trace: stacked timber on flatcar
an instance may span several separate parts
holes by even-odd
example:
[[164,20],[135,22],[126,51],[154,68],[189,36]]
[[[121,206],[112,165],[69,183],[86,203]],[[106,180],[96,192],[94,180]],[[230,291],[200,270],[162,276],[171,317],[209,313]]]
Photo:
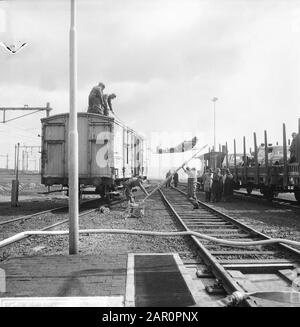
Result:
[[[79,176],[79,181],[80,185],[95,186],[98,193],[103,194],[112,189],[122,181],[127,179],[135,175],[145,175],[146,170],[145,146],[145,142],[144,138],[112,117],[90,113],[80,112],[78,116]],[[66,186],[68,186],[68,136],[69,114],[65,113],[41,119],[42,125],[42,151],[41,176],[42,184],[49,186],[56,184]]]

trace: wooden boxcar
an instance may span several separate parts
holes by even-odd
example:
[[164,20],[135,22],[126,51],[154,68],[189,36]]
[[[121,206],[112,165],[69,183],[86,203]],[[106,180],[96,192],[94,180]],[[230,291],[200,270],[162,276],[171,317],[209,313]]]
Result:
[[[146,171],[145,144],[144,138],[128,127],[111,117],[91,113],[79,112],[78,117],[79,174],[79,183],[83,186],[95,186],[96,192],[102,195],[112,190],[122,181],[136,175],[141,175],[145,176]],[[68,133],[69,113],[64,113],[41,119],[42,125],[42,149],[41,172],[41,183],[47,186],[56,185],[68,186]]]

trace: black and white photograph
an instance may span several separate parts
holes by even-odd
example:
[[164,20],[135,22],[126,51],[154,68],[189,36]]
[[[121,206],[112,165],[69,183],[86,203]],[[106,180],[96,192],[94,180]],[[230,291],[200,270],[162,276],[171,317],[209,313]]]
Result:
[[0,0],[0,313],[5,308],[93,308],[97,313],[97,325],[180,324],[200,324],[202,308],[256,307],[300,307],[300,0]]

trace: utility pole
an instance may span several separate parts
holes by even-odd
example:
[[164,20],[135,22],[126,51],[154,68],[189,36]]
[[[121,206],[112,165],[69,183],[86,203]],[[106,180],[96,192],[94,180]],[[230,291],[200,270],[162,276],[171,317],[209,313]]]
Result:
[[18,143],[16,147],[16,160],[15,164],[16,170],[16,179],[14,180],[12,180],[12,184],[11,199],[11,206],[16,207],[18,206],[18,200],[19,182],[18,178],[19,168],[19,152],[20,144]]
[[216,97],[215,96],[212,100],[214,104],[214,151],[216,151],[216,101],[219,99]]
[[70,72],[70,102],[69,125],[69,161],[68,165],[69,175],[69,254],[78,254],[79,230],[79,221],[78,214],[79,208],[78,203],[79,201],[78,196],[79,192],[78,181],[78,141],[77,118],[77,105],[76,101],[77,93],[77,55],[76,32],[76,0],[70,0],[71,7],[70,32]]

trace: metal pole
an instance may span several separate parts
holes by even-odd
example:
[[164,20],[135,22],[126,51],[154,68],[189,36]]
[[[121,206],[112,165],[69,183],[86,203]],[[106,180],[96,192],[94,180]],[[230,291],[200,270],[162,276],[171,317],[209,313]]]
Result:
[[18,184],[18,179],[19,165],[19,153],[20,143],[18,143],[17,146],[17,153],[16,168],[16,180]]
[[235,178],[236,183],[238,179],[237,172],[236,157],[236,141],[234,138],[234,166]]
[[218,99],[219,98],[215,97],[211,100],[214,102],[214,151],[216,151],[216,108],[215,104]]
[[78,234],[79,227],[78,210],[79,212],[78,203],[79,201],[78,196],[79,192],[78,181],[78,141],[77,118],[76,95],[77,97],[77,69],[76,36],[76,4],[75,0],[71,0],[71,14],[70,37],[70,103],[69,126],[69,161],[68,165],[69,173],[69,254],[77,254],[78,250],[79,232]]
[[229,168],[228,151],[228,146],[226,141],[226,168]]
[[9,156],[7,153],[7,158],[6,167],[8,171]]
[[215,100],[214,102],[214,151],[216,151],[216,115],[215,104]]
[[287,150],[286,133],[286,127],[284,123],[283,124],[283,162],[284,166],[283,173],[283,185],[285,189],[288,185],[288,167],[287,154]]
[[19,142],[17,146],[16,161],[16,179],[14,180],[12,180],[11,199],[11,206],[16,207],[18,206],[18,198],[19,182],[18,178],[19,162],[19,150],[20,146]]
[[266,184],[269,185],[269,173],[268,156],[268,149],[267,136],[267,132],[265,129],[264,133],[265,149],[265,163],[266,179]]
[[14,160],[15,158],[14,167],[15,173],[16,175],[17,163],[17,145],[15,145],[15,155]]
[[258,185],[259,183],[259,169],[258,160],[258,156],[257,141],[256,134],[254,131],[253,135],[254,139],[254,152],[255,168],[255,184]]
[[247,184],[247,180],[246,182],[247,176],[247,164],[248,166],[246,151],[246,143],[245,136],[243,136],[243,149],[244,161],[243,178],[243,183],[246,184]]
[[298,118],[298,134],[296,136],[296,152],[295,154],[296,156],[296,160],[299,164],[300,158],[300,118]]

